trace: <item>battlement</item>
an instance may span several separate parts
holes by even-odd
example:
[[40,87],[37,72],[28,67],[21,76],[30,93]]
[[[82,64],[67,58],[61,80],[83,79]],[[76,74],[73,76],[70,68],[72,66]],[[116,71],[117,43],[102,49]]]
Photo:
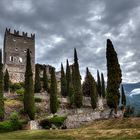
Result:
[[6,28],[5,33],[5,35],[13,35],[19,37],[29,38],[34,40],[35,38],[35,34],[31,34],[29,37],[27,32],[22,32],[22,34],[19,34],[21,33],[17,30],[13,30],[15,31],[13,32],[12,33],[10,28]]

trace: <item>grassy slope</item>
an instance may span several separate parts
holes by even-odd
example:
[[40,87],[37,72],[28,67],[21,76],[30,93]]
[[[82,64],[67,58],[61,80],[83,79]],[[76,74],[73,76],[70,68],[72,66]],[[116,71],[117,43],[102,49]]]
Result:
[[0,134],[0,140],[11,140],[9,139],[16,140],[48,140],[52,139],[59,140],[92,140],[96,139],[100,140],[115,139],[119,140],[124,139],[130,140],[135,139],[140,139],[140,119],[138,118],[130,118],[126,119],[113,119],[109,120],[97,121],[90,125],[86,126],[84,126],[78,129],[64,130],[46,130],[28,131],[21,131],[6,133]]

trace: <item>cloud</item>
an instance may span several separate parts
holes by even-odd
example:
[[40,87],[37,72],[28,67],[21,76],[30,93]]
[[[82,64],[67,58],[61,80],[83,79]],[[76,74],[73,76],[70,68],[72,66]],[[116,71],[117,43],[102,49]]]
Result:
[[87,65],[96,79],[96,70],[98,69],[104,73],[106,80],[106,39],[109,38],[112,40],[116,51],[117,51],[123,74],[123,82],[135,82],[139,81],[140,77],[139,75],[140,71],[139,65],[140,61],[140,54],[139,50],[140,38],[139,40],[140,32],[140,14],[139,16],[140,8],[140,1],[136,0],[118,0],[116,1],[108,0],[44,0],[34,1],[36,0],[24,0],[24,2],[17,0],[0,0],[0,11],[1,15],[0,19],[1,23],[0,26],[1,30],[0,35],[0,43],[3,47],[3,39],[5,28],[8,27],[22,31],[32,32],[36,34],[36,63],[40,63],[54,65],[59,71],[61,62],[65,63],[67,57],[72,64],[73,62],[73,48],[77,48],[81,72],[84,76]]

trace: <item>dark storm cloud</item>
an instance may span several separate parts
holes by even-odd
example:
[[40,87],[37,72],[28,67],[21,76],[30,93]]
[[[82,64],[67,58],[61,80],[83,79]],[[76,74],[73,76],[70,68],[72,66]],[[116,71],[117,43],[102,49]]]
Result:
[[96,78],[96,70],[98,69],[106,74],[106,58],[105,54],[106,50],[106,39],[111,38],[113,42],[115,48],[118,53],[119,59],[123,73],[123,80],[128,82],[132,82],[139,81],[140,77],[139,75],[140,71],[139,65],[140,63],[139,57],[140,58],[139,46],[140,42],[140,19],[140,1],[136,0],[119,0],[115,1],[111,0],[35,0],[11,0],[0,0],[0,29],[1,27],[0,41],[1,47],[3,44],[3,37],[5,28],[8,27],[22,31],[26,31],[36,33],[36,63],[44,63],[56,66],[59,71],[61,61],[64,63],[68,57],[71,63],[73,63],[73,48],[77,48],[81,71],[83,76],[87,65],[93,73]]

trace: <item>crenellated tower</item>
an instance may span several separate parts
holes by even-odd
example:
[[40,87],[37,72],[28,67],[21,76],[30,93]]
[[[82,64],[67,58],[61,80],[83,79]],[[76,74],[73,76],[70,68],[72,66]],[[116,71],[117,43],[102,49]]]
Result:
[[10,76],[10,80],[15,83],[18,82],[22,82],[24,81],[24,77],[26,65],[26,53],[28,48],[30,49],[31,59],[33,74],[35,70],[35,34],[31,34],[29,37],[28,34],[26,32],[22,32],[22,34],[19,33],[19,31],[14,30],[13,34],[10,30],[6,28],[5,33],[4,39],[3,56],[4,69],[8,69],[9,74]]

